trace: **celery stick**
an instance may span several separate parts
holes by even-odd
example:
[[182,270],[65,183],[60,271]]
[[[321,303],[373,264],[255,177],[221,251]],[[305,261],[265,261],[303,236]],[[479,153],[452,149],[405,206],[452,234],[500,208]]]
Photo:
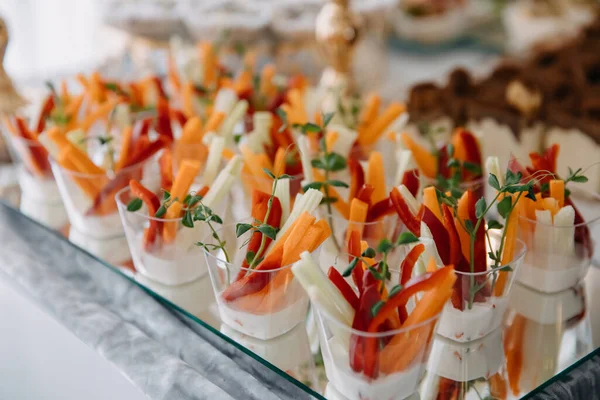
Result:
[[404,173],[409,170],[414,168],[414,160],[410,151],[411,150],[401,149],[396,151],[397,169],[395,180],[395,186],[401,185],[404,175]]
[[232,89],[228,88],[222,88],[218,92],[214,102],[214,110],[217,111],[222,112],[227,115],[232,111],[235,106],[238,99],[236,92]]
[[219,133],[226,141],[226,147],[230,147],[234,145],[233,134],[235,126],[241,121],[246,112],[248,108],[248,102],[245,100],[239,100],[236,104],[231,111],[225,118],[221,126]]
[[214,181],[203,200],[203,204],[212,209],[223,200],[235,182],[239,177],[242,166],[242,159],[239,155],[235,155],[229,162],[223,170],[222,170]]
[[119,130],[123,130],[126,127],[132,124],[131,117],[128,104],[122,103],[123,104],[118,104],[115,108],[112,118],[114,124]]
[[338,139],[334,143],[330,151],[339,154],[345,158],[349,158],[352,148],[359,134],[354,130],[352,130],[343,125],[339,124],[330,124],[327,129],[332,132],[338,132]]
[[504,184],[504,174],[502,174],[498,157],[494,156],[489,156],[486,160],[485,166],[488,174],[494,174],[497,178],[500,185],[501,186],[505,185]]
[[422,259],[424,263],[428,263],[433,256],[437,266],[442,266],[444,265],[438,252],[431,232],[428,226],[423,222],[421,222],[421,230],[420,237],[421,241],[424,245],[425,249],[420,259]]
[[400,193],[406,202],[409,208],[409,209],[413,215],[417,215],[419,211],[420,205],[419,203],[411,193],[405,185],[402,184],[398,186],[398,189]]
[[69,131],[66,135],[67,139],[80,150],[84,152],[87,152],[86,143],[86,134],[83,130],[79,129],[74,129],[76,130]]
[[275,196],[279,199],[282,209],[282,213],[280,226],[282,226],[286,221],[290,214],[290,179],[282,179],[277,181],[277,185],[275,189]]
[[556,253],[566,255],[570,255],[574,254],[575,244],[575,229],[574,225],[575,217],[575,212],[572,206],[569,205],[561,208],[554,217],[554,226],[561,228],[553,229],[556,233],[553,238],[553,251]]
[[215,136],[212,140],[210,144],[209,153],[206,163],[206,167],[203,176],[204,184],[210,186],[213,182],[216,176],[220,166],[222,157],[222,153],[224,148],[225,143],[225,139],[223,137]]
[[[553,243],[552,236],[552,229],[549,228],[552,224],[552,216],[550,210],[535,210],[537,223],[535,227],[534,238],[534,248],[538,257],[547,257]],[[543,224],[549,225],[545,227]],[[542,265],[546,265],[545,261]]]
[[297,145],[300,153],[304,176],[304,180],[302,182],[303,186],[314,181],[314,177],[312,171],[311,159],[310,155],[308,139],[306,136],[302,135],[297,138]]
[[253,153],[263,153],[264,151],[265,145],[271,145],[270,131],[273,123],[272,114],[268,112],[256,112],[253,119],[254,123],[254,130],[245,136],[245,143]]
[[391,133],[399,132],[403,131],[407,124],[409,120],[409,116],[408,112],[404,112],[399,116],[385,129],[384,133],[384,137],[385,137]]
[[279,237],[283,235],[293,224],[300,215],[305,211],[312,214],[316,211],[324,195],[319,191],[315,189],[310,189],[305,193],[304,193],[300,199],[297,199],[291,212],[288,218],[285,223],[280,230],[278,234]]

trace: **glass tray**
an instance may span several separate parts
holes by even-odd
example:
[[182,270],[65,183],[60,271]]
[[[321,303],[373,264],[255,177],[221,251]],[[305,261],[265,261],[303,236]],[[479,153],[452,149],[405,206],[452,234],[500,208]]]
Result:
[[[591,267],[584,279],[575,286],[556,294],[545,294],[516,283],[513,289],[505,325],[483,338],[467,343],[458,343],[436,336],[427,367],[418,392],[410,399],[509,399],[526,397],[542,390],[556,380],[569,379],[569,373],[581,363],[592,357],[598,340],[593,340],[592,325],[596,336],[600,338],[600,316],[595,310],[594,295],[600,285],[600,269]],[[198,330],[207,329],[215,340],[231,343],[258,363],[274,371],[282,378],[301,389],[311,398],[344,399],[328,384],[318,345],[317,329],[309,312],[306,324],[300,324],[291,331],[277,338],[265,341],[246,336],[221,322],[208,274],[193,282],[179,286],[165,286],[152,281],[126,267],[115,267],[99,259],[101,265],[116,271],[125,278],[134,282],[159,301],[179,314]],[[47,231],[48,236],[55,234],[71,246],[75,246],[59,233]],[[506,345],[515,350],[507,358],[504,349]],[[598,240],[598,231],[592,231],[592,235]],[[17,208],[9,207],[14,214],[19,212]],[[45,229],[36,224],[37,229]]]

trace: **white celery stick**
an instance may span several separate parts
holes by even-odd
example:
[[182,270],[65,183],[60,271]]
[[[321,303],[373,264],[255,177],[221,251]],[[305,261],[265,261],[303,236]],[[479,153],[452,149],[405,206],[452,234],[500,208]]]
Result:
[[[541,258],[544,257],[548,257],[548,250],[550,250],[552,245],[552,233],[550,227],[552,224],[552,216],[550,210],[535,210],[537,223],[535,227],[534,237],[533,242],[537,257]],[[542,265],[548,265],[545,261]],[[545,223],[548,226],[544,226]]]
[[410,210],[413,215],[417,215],[419,211],[420,205],[419,203],[411,193],[406,186],[402,184],[398,186],[398,189],[400,193],[405,200]]
[[210,144],[209,153],[206,163],[206,167],[203,176],[204,185],[210,186],[213,182],[216,176],[220,166],[222,157],[222,153],[224,148],[225,142],[225,138],[218,136],[214,136]]
[[120,130],[121,130],[128,126],[132,124],[129,106],[128,104],[123,103],[117,105],[114,110],[112,117],[113,124]]
[[284,224],[287,220],[290,214],[290,179],[281,179],[277,181],[277,185],[275,188],[275,196],[279,199],[281,206],[282,210],[281,221],[280,226]]
[[406,111],[399,116],[385,129],[384,136],[385,137],[389,134],[395,132],[399,132],[403,131],[407,124],[409,120],[409,113]]
[[[278,233],[278,237],[281,237],[293,224],[298,217],[305,211],[311,214],[314,214],[323,197],[323,193],[315,189],[310,189],[304,193],[300,199],[297,199],[291,212],[287,220]],[[275,241],[271,242],[274,243]]]
[[421,241],[424,245],[424,251],[421,257],[423,263],[427,265],[432,256],[437,264],[436,265],[440,267],[444,265],[438,252],[434,241],[433,236],[428,226],[423,222],[421,222],[421,228],[420,237]]
[[57,145],[48,137],[46,133],[43,133],[38,136],[38,140],[54,160],[57,160],[59,155],[59,149]]
[[254,130],[247,135],[246,135],[244,143],[248,146],[253,153],[264,153],[264,144],[271,145],[270,131],[273,122],[272,119],[272,114],[268,112],[258,112],[254,114],[253,122],[254,120]]
[[316,288],[319,298],[323,301],[318,305],[324,308],[343,323],[351,327],[354,316],[354,311],[352,307],[335,286],[328,278],[319,266],[315,262],[309,252],[306,251],[301,254],[301,259],[292,266],[292,272],[300,284],[304,287],[307,292],[312,288]]
[[306,136],[302,135],[297,138],[297,145],[300,153],[301,161],[303,169],[304,179],[301,184],[303,186],[314,181],[311,162],[309,146],[308,139]]
[[[342,327],[333,323],[327,325],[333,335],[333,337],[326,339],[330,341],[330,346],[335,346],[341,348],[335,351],[344,352],[348,352],[350,344],[350,332]],[[343,324],[341,316],[330,310],[326,304],[330,304],[324,297],[320,289],[315,286],[311,286],[306,290],[314,308],[320,311],[324,310],[331,316],[341,323]],[[337,291],[337,288],[333,289]],[[336,341],[333,344],[332,341]]]
[[501,171],[498,157],[494,156],[489,156],[486,160],[485,166],[488,174],[494,174],[498,179],[500,186],[504,186],[504,176]]
[[237,102],[229,114],[225,118],[222,124],[219,132],[221,136],[225,138],[226,142],[226,146],[229,147],[234,144],[233,138],[233,134],[236,124],[241,121],[246,112],[248,108],[248,103],[245,99]]
[[227,115],[232,111],[236,104],[238,100],[237,94],[233,89],[227,88],[221,88],[217,94],[214,104],[214,110],[222,112]]
[[80,129],[74,129],[76,130],[69,131],[66,135],[67,139],[80,150],[84,152],[86,152],[87,151],[86,146],[86,135],[84,131]]
[[404,175],[404,173],[409,170],[415,168],[414,161],[411,151],[404,149],[396,150],[397,170],[395,180],[395,186],[401,185]]
[[349,157],[353,146],[359,134],[354,130],[352,130],[343,125],[339,124],[331,124],[326,128],[330,131],[334,131],[338,133],[338,139],[334,143],[332,147],[331,151],[341,155],[345,158]]
[[223,200],[235,182],[239,177],[243,163],[241,158],[238,154],[231,159],[223,170],[219,174],[211,186],[208,192],[202,201],[204,205],[212,209]]
[[572,206],[569,205],[561,208],[554,217],[554,226],[561,228],[553,230],[557,233],[554,237],[553,250],[556,253],[568,256],[574,254],[575,243],[574,239],[575,231],[574,223],[575,219],[575,212]]

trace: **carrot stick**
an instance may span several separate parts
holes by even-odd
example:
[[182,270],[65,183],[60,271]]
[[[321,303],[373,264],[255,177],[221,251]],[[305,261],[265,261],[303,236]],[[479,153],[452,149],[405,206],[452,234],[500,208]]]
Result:
[[559,208],[565,207],[564,206],[564,198],[565,188],[564,181],[562,180],[551,180],[549,186],[550,184],[550,196],[555,199],[558,203]]
[[200,53],[202,62],[204,79],[203,83],[205,87],[209,87],[215,82],[216,78],[217,60],[212,43],[208,41],[200,43]]
[[423,192],[423,204],[430,209],[437,218],[442,222],[443,220],[441,212],[441,208],[438,200],[436,191],[435,187],[431,186],[424,189]]
[[[94,199],[97,195],[99,191],[93,183],[84,178],[81,178],[74,176],[73,179],[75,182],[89,198]],[[57,161],[64,169],[71,171],[78,171],[74,163],[67,156],[63,156],[61,152]]]
[[173,158],[171,150],[167,148],[164,150],[159,159],[159,163],[161,179],[161,188],[164,190],[170,191],[172,187],[173,183]]
[[252,72],[248,69],[244,69],[240,74],[236,80],[234,84],[234,89],[238,95],[243,94],[252,88]]
[[369,145],[375,143],[385,131],[391,123],[403,113],[405,112],[406,108],[405,106],[399,103],[391,103],[385,111],[368,126],[358,138],[359,143],[362,145]]
[[364,224],[366,220],[368,211],[368,204],[356,198],[351,201],[348,228],[346,232],[346,243],[348,243],[352,231],[358,231],[362,235]]
[[406,133],[402,133],[401,136],[402,141],[408,150],[410,150],[419,168],[423,173],[423,174],[429,178],[435,178],[437,173],[437,162],[436,157],[427,150],[418,144]]
[[195,95],[194,87],[192,82],[186,82],[183,86],[182,91],[181,89],[182,105],[183,111],[187,118],[191,118],[196,115],[194,104],[193,100]]
[[385,180],[385,175],[383,157],[380,152],[372,152],[369,158],[368,165],[366,183],[372,185],[374,189],[374,191],[371,197],[371,204],[375,204],[383,200],[387,197],[387,192]]
[[[503,252],[501,261],[502,265],[506,265],[513,261],[515,251],[517,236],[517,232],[519,217],[519,206],[518,202],[514,209],[511,213],[505,225],[505,230],[506,232]],[[500,271],[496,285],[494,288],[494,296],[503,296],[508,279],[509,271]],[[513,196],[513,201],[516,201],[516,196]]]
[[504,349],[506,360],[506,366],[509,383],[513,395],[518,396],[520,392],[520,381],[523,364],[523,348],[527,319],[519,314],[515,314],[512,322],[506,330],[504,338]]
[[288,99],[291,106],[294,111],[295,116],[293,120],[294,121],[290,120],[290,122],[295,123],[304,124],[308,121],[308,117],[301,92],[297,89],[293,89],[288,92]]
[[200,118],[196,116],[193,116],[188,119],[183,128],[181,138],[180,136],[179,142],[189,144],[196,144],[202,142],[202,122]]
[[122,136],[122,142],[120,151],[118,159],[115,166],[115,170],[118,171],[124,167],[127,163],[128,159],[132,152],[132,142],[133,128],[130,126],[128,126],[123,129]]
[[89,86],[89,83],[87,79],[82,73],[76,75],[76,80],[82,85],[85,90],[87,90]]
[[361,113],[360,118],[360,124],[365,127],[372,123],[377,117],[377,116],[381,102],[381,99],[379,95],[375,93],[371,93],[368,97]]
[[217,132],[225,117],[225,115],[222,111],[218,111],[213,113],[212,113],[206,124],[204,131],[206,133],[212,132],[215,133]]
[[[326,144],[326,148],[328,152],[332,152],[333,147],[339,138],[339,136],[338,132],[332,131],[328,131],[325,136]],[[321,124],[318,121],[317,124]]]
[[286,153],[285,149],[280,147],[277,150],[274,161],[274,168],[273,172],[275,176],[280,176],[284,174],[285,172],[285,159]]
[[172,86],[174,90],[178,92],[181,88],[181,82],[179,77],[175,60],[172,54],[168,54],[168,71],[167,73],[169,81]]
[[172,243],[175,239],[177,235],[177,231],[179,224],[178,220],[181,216],[181,212],[183,208],[182,202],[178,201],[173,201],[169,206],[165,214],[164,221],[162,233],[162,238],[165,243]]
[[93,112],[86,116],[80,124],[80,128],[86,133],[94,123],[99,119],[107,117],[108,115],[114,108],[118,103],[118,101],[113,99],[106,102],[102,104]]
[[275,86],[272,81],[275,75],[276,71],[274,65],[268,64],[263,67],[261,74],[260,83],[260,87],[259,92],[264,96],[270,97],[276,95],[277,91]]
[[181,201],[184,199],[190,187],[197,175],[200,169],[200,163],[194,161],[188,160],[183,160],[179,166],[179,170],[171,188],[171,198]]
[[554,217],[559,210],[559,207],[558,202],[555,198],[551,197],[547,197],[549,198],[544,198],[541,203],[542,203],[543,208],[550,211],[552,216]]

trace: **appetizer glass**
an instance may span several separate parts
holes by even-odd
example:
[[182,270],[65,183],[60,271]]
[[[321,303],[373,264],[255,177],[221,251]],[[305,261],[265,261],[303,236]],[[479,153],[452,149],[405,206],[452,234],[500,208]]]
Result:
[[71,227],[69,234],[69,238],[74,244],[78,245],[93,254],[111,263],[118,265],[130,259],[130,255],[124,230],[119,215],[115,198],[117,192],[128,185],[131,179],[142,180],[145,163],[141,163],[124,168],[116,173],[107,172],[100,174],[83,173],[66,168],[51,159],[51,164],[67,213]]
[[[323,309],[316,307],[319,326],[321,348],[328,382],[335,390],[349,400],[380,399],[404,399],[415,393],[425,373],[426,364],[434,337],[435,328],[439,318],[439,314],[428,320],[405,328],[377,333],[370,333],[354,329],[338,320]],[[371,376],[366,375],[358,370],[360,356],[378,358]],[[367,341],[375,341],[386,346],[375,355],[362,354],[358,346]]]
[[[504,314],[507,308],[511,287],[517,273],[525,258],[526,246],[523,241],[516,239],[514,255],[510,261],[503,265],[493,268],[489,266],[494,262],[490,259],[486,260],[489,268],[485,271],[472,273],[455,270],[457,277],[451,300],[445,305],[437,332],[439,335],[458,342],[468,342],[484,337],[501,325]],[[489,236],[491,241],[486,248],[496,252],[499,248],[501,235],[499,232],[491,232]]]
[[517,281],[531,288],[546,293],[556,293],[573,286],[585,277],[591,264],[595,248],[593,236],[600,227],[600,201],[596,196],[590,194],[587,200],[576,201],[576,213],[571,213],[564,208],[555,215],[552,223],[552,217],[545,221],[529,219],[525,216],[521,216],[519,222],[519,233],[521,238],[527,245],[528,250],[522,267],[517,276]]
[[459,343],[437,336],[433,345],[427,368],[428,373],[421,388],[423,398],[434,399],[461,399],[478,398],[476,392],[480,394],[480,398],[507,398],[505,394],[508,389],[508,382],[505,369],[505,359],[502,336],[502,329],[498,328],[485,337],[468,343]]
[[[262,340],[272,339],[286,333],[305,320],[308,309],[308,296],[302,287],[296,280],[291,270],[292,264],[269,270],[261,270],[246,268],[242,266],[246,256],[245,244],[253,233],[251,229],[236,239],[236,224],[224,226],[204,238],[204,244],[211,248],[204,252],[222,322],[243,334]],[[221,248],[213,249],[212,245],[219,244],[215,236],[219,236],[224,245],[225,251]],[[252,220],[246,220],[249,224]]]
[[20,211],[31,218],[53,229],[62,229],[69,221],[55,180],[48,159],[48,153],[39,142],[6,134],[5,137],[12,157],[18,165],[18,178],[21,194]]
[[[163,285],[172,286],[182,285],[197,280],[206,274],[207,270],[203,261],[202,248],[194,244],[203,236],[203,228],[201,223],[197,223],[192,229],[182,225],[183,217],[172,219],[159,218],[148,215],[148,211],[145,205],[139,211],[131,212],[127,210],[128,203],[135,198],[129,187],[125,187],[116,194],[116,200],[121,220],[135,267],[137,272]],[[153,232],[154,238],[150,244],[148,232]],[[162,226],[161,230],[157,233],[156,226]]]

